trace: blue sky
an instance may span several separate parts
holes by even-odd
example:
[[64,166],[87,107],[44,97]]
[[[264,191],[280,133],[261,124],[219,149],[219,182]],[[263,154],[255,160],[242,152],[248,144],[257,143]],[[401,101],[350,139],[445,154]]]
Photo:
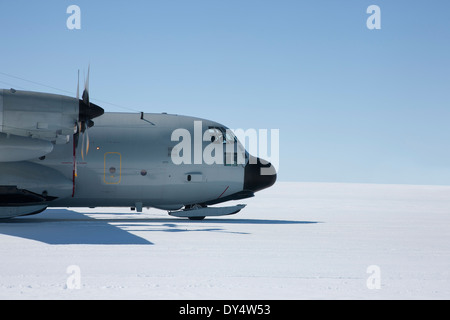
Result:
[[[280,129],[280,158],[279,179],[287,181],[365,182],[370,183],[450,184],[450,22],[450,1],[310,0],[245,0],[49,1],[18,1],[1,1],[0,8],[0,25],[2,32],[0,71],[0,87],[59,93],[65,92],[10,77],[6,74],[48,85],[75,94],[78,69],[86,69],[91,64],[90,97],[113,104],[97,102],[108,111],[128,111],[165,112],[197,116],[218,121],[232,128]],[[66,9],[71,3],[81,7],[81,30],[68,30]],[[381,8],[381,30],[368,30],[366,8],[373,3]]]

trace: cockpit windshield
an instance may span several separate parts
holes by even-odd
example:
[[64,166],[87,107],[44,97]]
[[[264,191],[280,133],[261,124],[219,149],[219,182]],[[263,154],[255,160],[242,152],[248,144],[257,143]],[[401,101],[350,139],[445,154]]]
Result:
[[237,141],[236,137],[230,129],[227,129],[223,127],[216,127],[210,126],[208,129],[210,137],[211,137],[211,142],[216,143],[222,143],[226,144],[231,143],[236,143]]
[[248,158],[248,154],[245,149],[241,144],[232,130],[224,127],[208,126],[208,132],[212,143],[217,144],[223,144],[224,160],[224,165],[229,166],[234,166],[246,164]]

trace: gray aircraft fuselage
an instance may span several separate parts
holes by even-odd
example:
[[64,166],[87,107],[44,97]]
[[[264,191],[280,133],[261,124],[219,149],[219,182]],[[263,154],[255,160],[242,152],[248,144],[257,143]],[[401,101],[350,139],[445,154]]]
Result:
[[[145,114],[145,120],[141,119],[139,114],[116,113],[107,113],[95,120],[95,126],[89,129],[90,151],[82,161],[79,149],[77,157],[77,173],[74,196],[54,201],[50,206],[85,207],[121,206],[134,207],[136,203],[142,203],[143,207],[151,207],[170,210],[175,210],[189,204],[200,204],[220,199],[244,191],[245,165],[211,164],[181,164],[173,164],[171,151],[180,141],[171,141],[172,132],[177,129],[184,128],[191,132],[193,137],[194,121],[201,121],[204,128],[209,126],[223,127],[223,125],[210,121],[191,117],[163,114]],[[69,178],[72,174],[71,143],[58,147],[43,160],[36,162],[51,167],[63,173]],[[211,143],[207,141],[204,145]]]
[[[205,207],[223,202],[251,197],[258,191],[273,185],[276,179],[276,172],[270,175],[262,175],[260,169],[271,165],[258,160],[250,163],[249,159],[255,160],[236,139],[233,151],[227,155],[225,141],[214,141],[223,145],[223,163],[208,163],[202,159],[198,162],[196,150],[202,155],[212,140],[202,139],[205,131],[212,130],[227,130],[225,126],[216,122],[192,117],[166,114],[106,113],[95,117],[95,124],[86,131],[89,137],[89,142],[73,144],[74,135],[65,143],[54,143],[50,146],[40,145],[37,150],[47,148],[45,156],[25,161],[9,161],[0,162],[0,196],[6,209],[14,205],[22,208],[21,199],[25,199],[22,207],[29,209],[8,214],[12,216],[36,213],[47,207],[126,207],[137,208],[139,212],[144,206],[166,210],[177,210],[194,206]],[[182,139],[173,139],[173,132],[179,128],[191,135],[191,151],[190,161],[175,164],[174,157],[185,157],[187,150],[177,150]],[[31,152],[33,143],[44,143],[39,139],[25,140],[29,138],[5,135],[0,143],[13,143],[24,145],[26,152]],[[240,151],[245,151],[245,162],[228,164],[226,158]],[[42,124],[42,120],[36,127],[48,128],[49,124]],[[200,124],[202,129],[198,138],[196,128]],[[34,202],[33,197],[42,197]],[[8,96],[5,89],[5,102]],[[16,197],[17,201],[7,200]],[[6,210],[4,216],[8,216]]]

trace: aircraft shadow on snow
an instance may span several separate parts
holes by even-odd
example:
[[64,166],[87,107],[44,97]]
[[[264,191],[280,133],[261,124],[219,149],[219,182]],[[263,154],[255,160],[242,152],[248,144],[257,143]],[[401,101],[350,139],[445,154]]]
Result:
[[[177,218],[120,218],[120,214],[117,214],[117,218],[97,219],[84,214],[65,209],[50,209],[40,215],[4,220],[0,220],[0,234],[18,237],[42,242],[47,244],[56,245],[81,244],[100,245],[154,245],[151,241],[131,233],[132,231],[149,232],[220,232],[242,234],[249,234],[245,232],[230,231],[216,225],[239,224],[271,224],[275,225],[290,224],[314,224],[320,222],[314,221],[299,221],[256,219],[213,219],[198,221],[181,220]],[[198,226],[198,228],[186,228],[186,224]],[[206,227],[211,224],[215,225],[210,228]]]

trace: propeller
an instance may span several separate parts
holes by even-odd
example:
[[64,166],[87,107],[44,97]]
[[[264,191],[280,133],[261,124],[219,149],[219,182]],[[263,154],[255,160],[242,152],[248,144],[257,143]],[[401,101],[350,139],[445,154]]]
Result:
[[[93,123],[92,120],[88,119],[86,123],[86,121],[81,121],[80,124],[81,125],[80,130],[82,133],[82,143],[81,152],[82,160],[84,160],[84,152],[86,152],[86,156],[88,154],[89,150],[89,137],[87,133],[87,129],[91,126],[89,126],[89,121],[91,121],[93,127]],[[90,107],[89,94],[89,81],[90,67],[89,65],[88,70],[87,78],[85,78],[85,88],[82,95],[82,100],[84,105]],[[86,134],[87,143],[86,150],[85,147],[85,136]],[[80,113],[81,111],[81,105],[80,107]]]
[[103,115],[104,109],[90,102],[89,97],[89,83],[90,67],[89,65],[87,76],[85,79],[85,85],[82,96],[82,99],[79,99],[79,69],[78,74],[77,90],[76,97],[79,104],[79,111],[78,118],[75,124],[73,139],[73,188],[72,197],[74,196],[75,184],[75,178],[77,177],[76,150],[78,147],[79,140],[81,135],[82,144],[81,149],[81,154],[83,161],[84,159],[85,153],[88,154],[90,144],[89,140],[88,129],[94,126],[94,122],[91,120],[97,117]]
[[[89,85],[90,65],[89,67],[87,76],[85,80],[85,87],[80,101],[79,96],[79,92],[77,89],[77,98],[79,102],[79,115],[78,120],[76,124],[76,130],[74,140],[77,148],[80,134],[82,135],[82,148],[81,152],[83,160],[85,154],[87,155],[89,151],[89,136],[86,131],[95,124],[92,119],[97,117],[103,114],[104,110],[100,107],[90,102],[89,95]],[[79,89],[79,83],[76,88]]]

